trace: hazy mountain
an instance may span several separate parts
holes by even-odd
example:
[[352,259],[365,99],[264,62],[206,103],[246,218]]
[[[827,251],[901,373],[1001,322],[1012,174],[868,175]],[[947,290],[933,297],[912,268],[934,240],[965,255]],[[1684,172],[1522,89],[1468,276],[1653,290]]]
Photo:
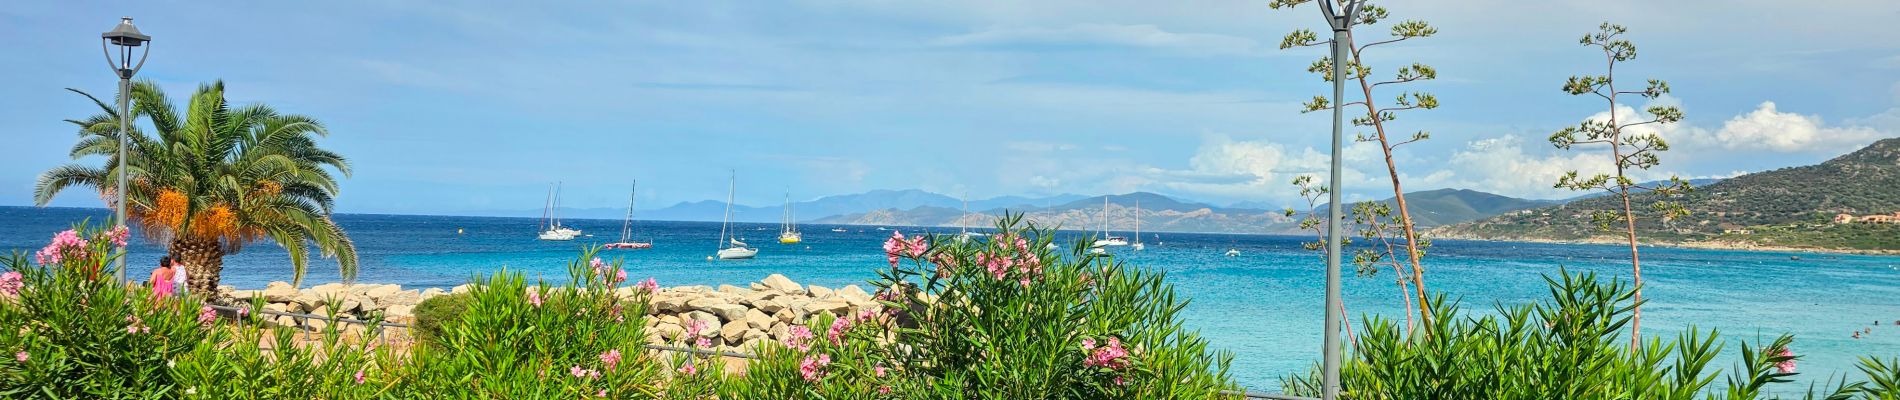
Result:
[[[1137,192],[1120,195],[1084,197],[1049,207],[973,209],[967,216],[960,209],[943,207],[890,208],[823,218],[813,221],[818,223],[955,227],[959,226],[988,227],[1005,211],[1025,214],[1025,219],[1041,226],[1057,226],[1065,229],[1100,230],[1106,220],[1108,229],[1119,234],[1126,234],[1134,229],[1136,217],[1135,203],[1139,201],[1141,207],[1139,217],[1143,231],[1178,232],[1280,233],[1285,231],[1291,220],[1278,211],[1222,208],[1200,203],[1182,201],[1154,193]],[[1104,217],[1104,197],[1108,203]]]
[[[1599,191],[1592,192],[1564,199],[1558,200],[1559,203],[1566,203],[1580,200],[1609,195],[1610,193]],[[1722,181],[1722,178],[1702,178],[1698,179],[1691,179],[1687,180],[1691,186],[1699,188],[1713,184]],[[1638,186],[1655,187],[1667,181],[1652,181],[1637,184]],[[1641,188],[1636,191],[1643,191]]]
[[[1502,214],[1507,212],[1558,204],[1561,201],[1522,199],[1466,189],[1438,189],[1407,193],[1406,197],[1412,218],[1418,227],[1433,227],[1477,220]],[[1395,198],[1388,198],[1381,201],[1396,208]],[[1327,209],[1322,206],[1319,211],[1323,212]]]

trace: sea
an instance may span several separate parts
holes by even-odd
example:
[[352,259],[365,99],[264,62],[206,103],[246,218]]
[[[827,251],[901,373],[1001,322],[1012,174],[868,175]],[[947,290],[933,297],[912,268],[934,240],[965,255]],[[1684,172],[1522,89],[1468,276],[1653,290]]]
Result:
[[[1733,371],[1741,342],[1764,343],[1784,333],[1794,334],[1801,383],[1852,373],[1861,356],[1900,357],[1900,257],[1888,256],[1643,247],[1646,304],[1643,309],[1643,335],[1672,338],[1687,327],[1720,331],[1725,349],[1713,366]],[[1134,266],[1164,272],[1179,296],[1192,300],[1181,317],[1217,349],[1233,353],[1232,376],[1249,389],[1277,393],[1281,377],[1303,373],[1317,363],[1321,348],[1324,269],[1318,254],[1301,249],[1301,236],[1144,232],[1145,252],[1117,246],[1109,253]],[[361,261],[357,282],[400,284],[406,288],[453,287],[476,276],[507,270],[558,283],[567,280],[565,266],[585,245],[618,240],[621,220],[569,220],[564,223],[590,235],[568,243],[536,240],[536,218],[345,214],[335,217],[354,241]],[[718,245],[720,223],[636,221],[635,238],[655,242],[655,249],[609,251],[608,257],[624,258],[631,278],[655,278],[664,286],[746,284],[779,272],[800,283],[836,287],[864,283],[886,265],[880,243],[892,233],[869,226],[801,225],[805,242],[789,246],[776,243],[777,224],[736,224],[737,235],[761,250],[753,260],[707,261]],[[1495,307],[1541,302],[1549,296],[1544,278],[1560,271],[1594,272],[1607,279],[1629,279],[1627,246],[1435,240],[1425,263],[1427,287],[1458,299],[1468,317],[1495,313]],[[108,209],[0,207],[0,251],[32,251],[45,245],[55,233],[83,220],[106,222]],[[1349,321],[1357,330],[1365,317],[1403,320],[1403,303],[1390,270],[1358,277],[1346,266],[1342,288]],[[271,242],[257,242],[226,258],[222,282],[244,289],[293,278],[286,252]],[[135,238],[128,257],[130,277],[147,276],[163,249]],[[310,264],[304,285],[339,281],[335,262],[318,258]],[[888,227],[908,234],[956,232],[955,228]],[[1064,232],[1065,242],[1088,233]]]

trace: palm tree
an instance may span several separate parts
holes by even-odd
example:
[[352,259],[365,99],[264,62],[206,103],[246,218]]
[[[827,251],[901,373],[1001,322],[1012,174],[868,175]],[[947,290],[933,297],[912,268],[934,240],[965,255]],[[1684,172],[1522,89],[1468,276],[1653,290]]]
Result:
[[[349,165],[342,156],[318,147],[314,138],[328,134],[319,122],[303,115],[281,114],[263,104],[232,107],[226,102],[222,81],[200,86],[193,94],[186,109],[178,110],[153,81],[141,81],[132,86],[131,120],[146,119],[157,136],[149,136],[135,123],[128,135],[128,223],[139,225],[147,238],[168,247],[168,254],[186,265],[191,290],[214,294],[222,272],[222,258],[257,240],[268,239],[288,250],[296,282],[300,286],[312,245],[322,256],[337,258],[342,277],[354,279],[358,263],[352,241],[331,218],[338,186],[333,172],[348,177]],[[79,141],[70,152],[74,159],[98,155],[108,158],[102,168],[70,163],[45,172],[37,180],[34,201],[43,206],[59,192],[70,187],[91,187],[110,203],[117,180],[117,153],[120,135],[116,108],[83,91],[68,89],[94,101],[104,112],[82,120],[67,120],[79,127]]]

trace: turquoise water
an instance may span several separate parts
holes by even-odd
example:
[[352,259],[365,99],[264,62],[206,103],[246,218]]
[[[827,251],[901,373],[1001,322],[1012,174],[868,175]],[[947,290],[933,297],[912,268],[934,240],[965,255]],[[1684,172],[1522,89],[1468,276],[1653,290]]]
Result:
[[[1784,332],[1797,335],[1794,349],[1805,357],[1799,368],[1807,380],[1848,372],[1859,356],[1900,357],[1900,269],[1900,257],[1648,248],[1644,250],[1647,304],[1644,310],[1645,335],[1673,335],[1688,325],[1722,330],[1731,355],[1741,340],[1764,341]],[[1277,391],[1279,376],[1303,371],[1318,358],[1323,278],[1318,256],[1300,249],[1301,237],[1162,233],[1143,253],[1117,249],[1118,256],[1135,265],[1165,271],[1179,293],[1193,301],[1185,311],[1187,323],[1210,339],[1216,348],[1235,352],[1234,376],[1254,389]],[[565,243],[534,240],[534,219],[371,215],[344,215],[337,217],[356,242],[362,263],[358,281],[401,284],[407,287],[447,287],[504,267],[557,281],[565,279],[564,264],[583,244],[617,239],[621,221],[577,220],[569,224],[599,236]],[[739,224],[741,236],[763,249],[755,260],[709,262],[719,227],[716,223],[642,222],[642,233],[650,233],[657,249],[610,253],[627,259],[631,277],[656,277],[662,285],[743,284],[779,272],[799,282],[833,286],[864,282],[884,263],[879,245],[888,233],[861,226],[844,233],[829,232],[833,226],[805,226],[805,244],[777,245],[777,225]],[[1614,246],[1539,244],[1438,240],[1426,264],[1428,287],[1462,297],[1468,314],[1489,312],[1494,304],[1525,304],[1548,296],[1541,276],[1562,267],[1628,279],[1627,249]],[[105,210],[0,207],[0,249],[38,249],[56,232],[81,219],[106,217]],[[291,277],[286,258],[275,244],[257,243],[226,259],[225,283],[248,289]],[[1365,313],[1402,319],[1402,304],[1388,270],[1375,277],[1352,277],[1348,270],[1343,288],[1350,319],[1356,326]],[[161,250],[136,240],[130,258],[133,276],[145,276]],[[338,280],[333,262],[313,261],[305,285]],[[1871,326],[1875,320],[1884,321],[1861,339],[1850,338],[1850,332]],[[1243,251],[1241,257],[1223,257],[1229,247]],[[1730,370],[1734,360],[1723,358],[1716,365]]]

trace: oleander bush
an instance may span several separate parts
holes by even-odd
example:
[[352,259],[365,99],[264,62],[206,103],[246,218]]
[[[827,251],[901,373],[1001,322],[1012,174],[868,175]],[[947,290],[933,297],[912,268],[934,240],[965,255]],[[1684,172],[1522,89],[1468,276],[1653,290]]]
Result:
[[1080,242],[1065,256],[1048,249],[1053,231],[1020,226],[1020,216],[1008,216],[998,223],[999,234],[982,239],[939,236],[907,238],[897,233],[884,245],[891,268],[875,282],[883,308],[842,316],[821,314],[785,343],[767,343],[744,377],[730,382],[724,393],[726,398],[820,399],[941,398],[1056,399],[1141,398],[1224,398],[1237,387],[1227,375],[1228,354],[1209,351],[1206,340],[1182,326],[1177,314],[1187,303],[1177,298],[1160,273],[1132,267],[1104,255],[1089,254]]
[[[1543,303],[1512,307],[1498,306],[1496,315],[1461,318],[1456,302],[1434,301],[1434,315],[1441,316],[1409,337],[1396,323],[1375,317],[1366,320],[1341,369],[1341,399],[1755,399],[1777,397],[1770,390],[1773,384],[1789,382],[1797,374],[1791,336],[1784,335],[1768,343],[1739,343],[1740,363],[1715,386],[1720,370],[1709,365],[1722,350],[1718,332],[1689,328],[1671,340],[1653,338],[1632,351],[1624,329],[1637,302],[1632,301],[1633,290],[1620,282],[1603,283],[1593,274],[1574,275],[1561,270],[1556,278],[1546,277],[1551,298]],[[1806,387],[1805,398],[1848,399],[1893,399],[1900,395],[1900,370],[1874,359],[1863,360],[1861,370],[1879,384],[1830,379],[1824,385]],[[1305,374],[1284,377],[1283,390],[1290,394],[1318,397],[1322,383],[1317,366]]]
[[438,339],[442,334],[443,325],[448,322],[458,320],[466,311],[471,300],[471,296],[463,292],[431,297],[417,304],[413,311],[414,322],[411,326],[411,331],[417,345],[430,346],[438,346]]

